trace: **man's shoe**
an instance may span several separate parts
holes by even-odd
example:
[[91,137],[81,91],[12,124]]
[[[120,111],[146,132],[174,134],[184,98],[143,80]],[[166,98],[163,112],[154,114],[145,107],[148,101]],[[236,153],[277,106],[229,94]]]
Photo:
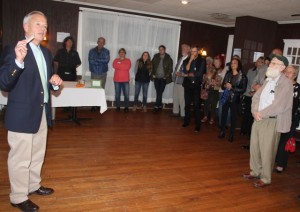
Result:
[[183,122],[182,127],[186,127],[190,124],[187,123],[184,123]]
[[258,179],[258,177],[254,176],[249,173],[245,173],[244,175],[243,173],[243,178],[250,180],[254,179]]
[[194,133],[195,132],[197,133],[200,132],[200,127],[195,127]]
[[178,113],[173,113],[169,116],[174,117],[179,117],[181,115]]
[[257,180],[253,185],[255,186],[253,187],[259,188],[263,188],[269,185],[269,184],[264,183],[262,180]]
[[52,188],[48,188],[41,186],[39,189],[33,192],[30,192],[29,195],[33,194],[42,195],[50,195],[55,192],[54,191]]
[[29,199],[25,201],[20,203],[16,204],[11,203],[12,206],[18,208],[22,211],[29,212],[35,212],[39,210],[39,206],[35,204],[30,200]]
[[250,149],[250,145],[243,145],[242,148],[248,150]]

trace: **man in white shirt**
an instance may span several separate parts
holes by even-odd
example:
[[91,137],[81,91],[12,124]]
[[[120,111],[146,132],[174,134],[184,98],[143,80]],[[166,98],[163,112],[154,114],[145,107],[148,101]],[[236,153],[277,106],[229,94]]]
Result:
[[290,131],[292,113],[293,93],[293,86],[290,80],[287,79],[282,72],[288,64],[288,60],[284,56],[276,55],[272,55],[272,59],[266,73],[267,78],[262,86],[254,95],[252,99],[251,111],[254,118],[254,122],[252,128],[250,144],[250,172],[243,175],[244,179],[258,179],[253,185],[258,188],[263,188],[271,183],[271,176],[279,141],[280,133],[284,133]]
[[178,117],[176,116],[183,118],[185,115],[185,104],[184,93],[184,89],[182,85],[184,79],[183,74],[183,67],[182,65],[184,60],[189,56],[190,50],[190,46],[186,44],[182,44],[181,46],[182,54],[176,65],[175,69],[173,73],[173,80],[174,84],[173,89],[173,113],[172,115]]

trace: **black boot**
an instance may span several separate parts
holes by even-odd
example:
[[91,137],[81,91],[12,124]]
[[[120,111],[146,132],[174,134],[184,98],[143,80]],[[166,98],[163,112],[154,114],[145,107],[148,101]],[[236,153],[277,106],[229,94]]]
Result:
[[223,138],[225,137],[225,132],[224,131],[220,131],[219,136],[218,134],[218,138],[222,139]]
[[234,139],[233,133],[232,135],[231,133],[228,139],[229,142],[232,143]]

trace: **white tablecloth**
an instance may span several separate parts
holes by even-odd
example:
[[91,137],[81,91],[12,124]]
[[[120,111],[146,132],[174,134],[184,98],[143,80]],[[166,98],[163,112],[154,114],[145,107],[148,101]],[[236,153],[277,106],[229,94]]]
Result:
[[[51,97],[52,107],[68,107],[91,106],[100,106],[100,113],[104,113],[107,109],[107,104],[104,89],[96,88],[91,88],[87,87],[77,88],[76,86],[77,82],[63,82],[63,86],[61,86],[61,90],[52,93]],[[2,91],[1,90],[0,97],[0,105],[6,105],[7,103],[7,93]]]

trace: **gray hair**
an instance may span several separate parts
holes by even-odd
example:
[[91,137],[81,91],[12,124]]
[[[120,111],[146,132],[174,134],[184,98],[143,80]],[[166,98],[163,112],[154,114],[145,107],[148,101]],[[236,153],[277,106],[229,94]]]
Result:
[[43,13],[39,11],[33,11],[29,13],[24,17],[23,22],[23,24],[27,24],[32,16],[37,14],[45,17],[46,21],[47,19],[47,18],[44,13]]
[[209,56],[205,58],[207,59],[205,60],[211,61],[209,62],[213,62],[213,58]]
[[299,68],[296,66],[292,65],[288,65],[285,69],[292,69],[294,71],[295,79],[297,77],[299,72]]

